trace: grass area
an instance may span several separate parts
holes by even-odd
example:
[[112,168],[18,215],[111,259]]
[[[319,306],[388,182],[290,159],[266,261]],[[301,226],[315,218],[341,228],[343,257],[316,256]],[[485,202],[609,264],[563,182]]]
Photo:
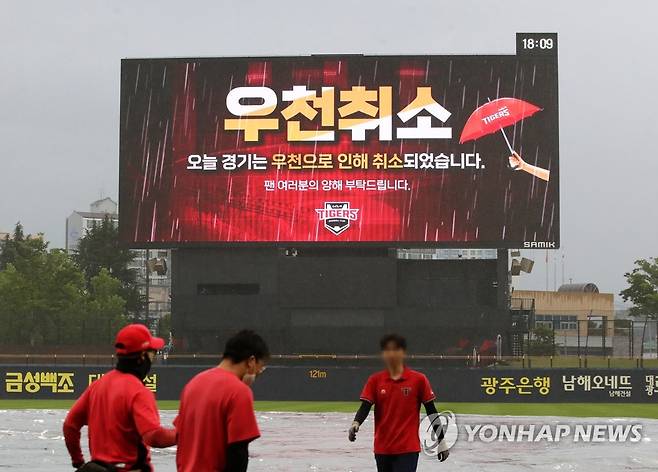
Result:
[[[658,405],[652,404],[576,403],[446,403],[442,402],[437,405],[440,410],[449,410],[460,414],[531,416],[605,417],[649,418],[658,419]],[[305,412],[335,412],[354,413],[358,407],[358,402],[289,402],[285,401],[273,402],[256,401],[256,409],[260,411]],[[73,402],[69,400],[0,400],[0,409],[68,409]],[[178,406],[178,401],[159,401],[159,407],[163,410],[176,410]]]

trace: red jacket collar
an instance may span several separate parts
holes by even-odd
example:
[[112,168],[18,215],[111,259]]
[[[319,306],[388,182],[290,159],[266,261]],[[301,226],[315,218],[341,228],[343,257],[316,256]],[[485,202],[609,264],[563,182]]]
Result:
[[387,379],[391,380],[392,381],[399,381],[408,379],[410,369],[406,366],[405,366],[401,375],[398,379],[393,379],[390,374],[389,370],[384,371],[386,372]]

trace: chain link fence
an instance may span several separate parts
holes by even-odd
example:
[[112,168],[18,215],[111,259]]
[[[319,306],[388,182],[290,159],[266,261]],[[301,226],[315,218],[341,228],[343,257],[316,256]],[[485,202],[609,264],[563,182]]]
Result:
[[573,316],[557,315],[539,315],[535,315],[534,328],[529,330],[524,337],[524,354],[528,356],[577,357],[629,358],[654,359],[658,358],[658,322],[654,320],[609,320],[605,317],[596,316],[585,319],[577,319]]

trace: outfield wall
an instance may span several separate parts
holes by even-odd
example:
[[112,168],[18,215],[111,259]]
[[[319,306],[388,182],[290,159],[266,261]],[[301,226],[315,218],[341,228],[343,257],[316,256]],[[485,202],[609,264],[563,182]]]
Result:
[[[585,402],[658,403],[658,369],[448,369],[426,368],[422,371],[429,377],[439,401],[460,402]],[[358,401],[360,390],[373,369],[369,367],[318,366],[272,366],[259,378],[254,387],[256,400],[287,401]],[[101,366],[4,365],[0,367],[0,376],[4,384],[0,394],[0,399],[69,399],[78,397],[87,386],[108,368]],[[205,368],[188,366],[156,366],[145,382],[160,400],[177,400],[186,382]]]
[[248,248],[180,248],[172,253],[172,328],[178,353],[214,354],[222,351],[228,338],[241,329],[253,328],[266,339],[272,352],[284,353],[343,354],[378,354],[380,336],[392,332],[404,335],[415,353],[469,355],[474,347],[491,349],[498,334],[503,337],[506,352],[512,326],[509,308],[507,251],[498,251],[498,259],[420,260],[398,259],[395,251],[380,247],[364,248],[295,248],[295,257],[287,256],[286,251],[273,247]]

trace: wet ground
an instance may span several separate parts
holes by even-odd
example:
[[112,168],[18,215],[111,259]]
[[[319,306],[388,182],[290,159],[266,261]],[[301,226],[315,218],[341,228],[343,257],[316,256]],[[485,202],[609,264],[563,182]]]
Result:
[[[601,472],[625,470],[640,471],[658,470],[658,420],[629,420],[591,419],[486,417],[470,415],[458,416],[460,436],[447,462],[440,464],[435,459],[421,455],[418,471],[475,471],[498,472],[513,470],[526,471],[592,471]],[[339,413],[325,414],[262,413],[258,415],[263,437],[254,443],[251,449],[250,471],[278,471],[349,472],[374,471],[374,461],[371,453],[372,422],[368,421],[362,428],[356,443],[348,443],[346,434],[352,415]],[[0,412],[0,470],[31,471],[71,470],[61,432],[61,426],[65,412],[60,410],[13,410]],[[574,442],[572,437],[556,442],[547,441],[512,443],[504,441],[482,442],[469,442],[464,439],[467,435],[463,429],[467,425],[491,423],[496,424],[567,424],[572,426],[582,422],[608,425],[635,423],[642,424],[642,440],[636,443],[592,443]],[[154,464],[158,472],[175,472],[175,448],[154,452]],[[164,424],[172,424],[174,412],[162,412]]]

